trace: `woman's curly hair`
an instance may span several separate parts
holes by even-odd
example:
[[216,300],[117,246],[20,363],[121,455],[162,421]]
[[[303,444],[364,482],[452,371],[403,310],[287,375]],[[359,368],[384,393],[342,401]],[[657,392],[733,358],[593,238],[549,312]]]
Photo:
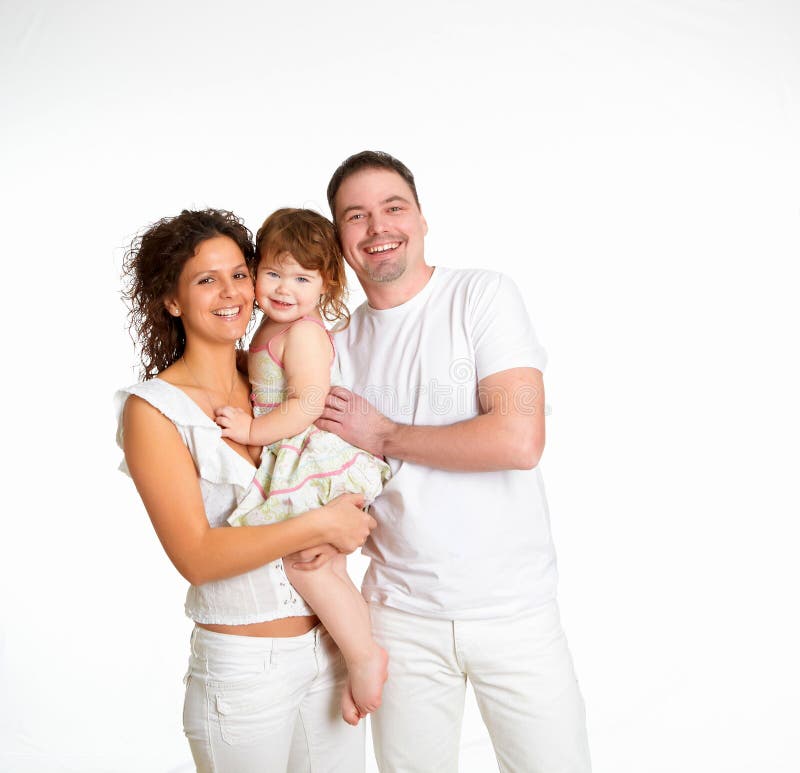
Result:
[[319,301],[319,310],[323,317],[330,322],[343,321],[342,329],[349,324],[350,314],[345,302],[347,291],[344,261],[333,223],[320,214],[310,209],[284,208],[275,211],[264,221],[256,236],[257,263],[267,260],[279,263],[283,255],[288,252],[300,266],[308,270],[319,271],[327,287]]
[[198,211],[183,210],[180,215],[159,220],[134,239],[125,255],[123,265],[123,277],[126,281],[123,297],[129,306],[128,318],[131,335],[138,348],[142,364],[141,377],[145,380],[151,379],[181,357],[185,347],[185,334],[181,318],[168,314],[164,301],[175,292],[179,276],[187,260],[193,256],[202,242],[218,236],[226,236],[232,239],[242,251],[251,274],[255,268],[255,253],[251,233],[239,218],[229,211],[212,209]]

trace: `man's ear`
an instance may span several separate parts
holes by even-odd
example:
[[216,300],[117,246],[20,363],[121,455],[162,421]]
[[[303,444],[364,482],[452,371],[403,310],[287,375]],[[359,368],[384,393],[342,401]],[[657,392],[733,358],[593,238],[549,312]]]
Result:
[[422,216],[423,231],[423,235],[427,235],[428,231],[428,225],[426,220],[424,216]]

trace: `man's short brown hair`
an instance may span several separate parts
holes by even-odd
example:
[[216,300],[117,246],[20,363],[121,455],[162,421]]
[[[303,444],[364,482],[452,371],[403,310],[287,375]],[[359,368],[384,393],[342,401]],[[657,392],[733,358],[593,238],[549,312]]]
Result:
[[327,188],[327,197],[332,216],[335,222],[334,200],[342,183],[350,176],[365,169],[385,169],[396,172],[409,186],[413,194],[416,205],[420,207],[413,174],[403,163],[386,152],[365,150],[351,156],[341,163],[332,176]]

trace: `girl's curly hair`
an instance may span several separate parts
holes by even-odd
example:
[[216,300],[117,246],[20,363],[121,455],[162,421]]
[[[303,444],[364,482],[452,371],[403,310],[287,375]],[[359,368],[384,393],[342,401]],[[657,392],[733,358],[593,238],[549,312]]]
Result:
[[164,302],[176,289],[179,276],[187,260],[193,256],[202,242],[218,236],[226,236],[232,239],[242,251],[251,273],[254,269],[255,253],[251,233],[239,218],[229,211],[212,209],[197,211],[183,210],[180,215],[159,220],[134,239],[125,255],[123,263],[123,277],[126,282],[123,296],[129,308],[129,329],[139,351],[142,366],[141,375],[143,380],[151,379],[181,357],[185,347],[185,335],[182,320],[167,313]]
[[275,211],[264,221],[256,236],[257,264],[262,260],[280,261],[282,255],[288,252],[300,266],[306,269],[319,271],[326,285],[326,289],[320,300],[319,307],[321,315],[330,322],[343,321],[342,329],[349,324],[350,316],[345,300],[347,292],[344,261],[333,224],[321,214],[309,209],[283,208]]

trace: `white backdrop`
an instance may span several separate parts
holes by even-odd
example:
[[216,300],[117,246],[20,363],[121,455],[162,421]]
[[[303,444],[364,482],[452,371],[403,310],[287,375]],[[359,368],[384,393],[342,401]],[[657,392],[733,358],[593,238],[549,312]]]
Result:
[[[323,191],[333,170],[347,155],[367,147],[388,150],[413,169],[430,229],[426,250],[432,264],[491,267],[518,281],[551,360],[545,379],[551,413],[543,467],[560,561],[562,613],[585,697],[596,773],[797,773],[800,679],[798,613],[798,306],[790,269],[800,242],[800,6],[790,0],[629,0],[542,2],[271,3],[140,0],[136,3],[0,1],[2,251],[7,283],[4,341],[4,527],[0,549],[0,770],[162,773],[191,770],[179,718],[190,623],[181,617],[185,583],[165,558],[130,481],[118,472],[111,393],[137,377],[119,294],[121,253],[136,230],[183,207],[229,207],[255,228],[276,206],[311,206],[327,213]],[[462,771],[491,771],[494,759],[472,703],[463,732]]]

